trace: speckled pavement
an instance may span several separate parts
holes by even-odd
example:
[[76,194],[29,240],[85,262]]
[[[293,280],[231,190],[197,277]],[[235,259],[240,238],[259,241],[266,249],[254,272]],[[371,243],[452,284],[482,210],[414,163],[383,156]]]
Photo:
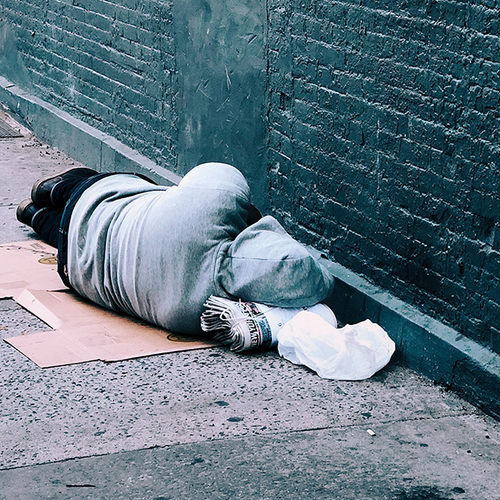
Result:
[[[323,380],[305,368],[295,366],[271,352],[240,356],[221,348],[170,354],[108,364],[97,362],[46,369],[41,369],[5,342],[0,342],[0,499],[234,499],[395,499],[465,499],[500,500],[500,424],[452,393],[394,362],[369,380],[360,382],[339,382]],[[36,236],[14,218],[17,204],[29,194],[32,183],[39,177],[77,163],[35,139],[23,128],[24,138],[0,139],[0,243],[30,239]],[[9,299],[0,301],[0,335],[5,338],[47,328],[43,323]],[[0,112],[0,117],[15,125],[10,118]]]

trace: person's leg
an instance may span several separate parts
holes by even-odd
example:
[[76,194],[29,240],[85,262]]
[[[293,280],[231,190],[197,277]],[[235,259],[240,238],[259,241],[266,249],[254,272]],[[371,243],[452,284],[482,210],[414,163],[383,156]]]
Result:
[[82,183],[87,181],[92,176],[97,175],[96,171],[85,168],[74,168],[55,175],[45,177],[38,180],[34,183],[31,192],[31,199],[27,199],[20,203],[17,209],[16,216],[19,221],[29,226],[45,241],[50,245],[57,248],[59,239],[59,228],[64,208],[71,195]]
[[31,194],[31,198],[36,206],[41,207],[52,207],[62,210],[76,188],[91,177],[95,176],[99,173],[89,168],[74,168],[58,174],[39,179],[35,183],[32,188]]
[[48,207],[43,207],[35,212],[31,221],[31,226],[36,233],[48,244],[56,248],[58,247],[59,237],[59,229],[63,211]]
[[[32,188],[31,197],[36,206],[43,207],[51,207],[63,210],[74,192],[84,183],[97,176],[101,177],[105,175],[119,175],[119,173],[108,173],[104,174],[85,167],[79,167],[64,171],[62,173],[42,178],[36,181]],[[131,174],[127,173],[127,175],[134,175],[143,179],[153,184],[157,184],[154,181],[139,173],[135,173]]]

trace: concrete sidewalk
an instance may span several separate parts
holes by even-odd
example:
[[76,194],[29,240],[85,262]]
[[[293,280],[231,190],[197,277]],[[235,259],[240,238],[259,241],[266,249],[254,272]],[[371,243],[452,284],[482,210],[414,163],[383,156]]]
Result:
[[[157,356],[110,364],[90,363],[42,370],[5,342],[0,342],[0,499],[234,499],[405,499],[500,499],[500,424],[460,398],[409,369],[394,362],[371,379],[363,382],[337,382],[324,380],[304,368],[292,365],[273,352],[241,356],[220,348]],[[32,183],[39,177],[77,163],[35,139],[23,128],[24,137],[0,140],[0,243],[36,238],[34,234],[15,220],[16,204],[28,196]],[[1,335],[3,339],[47,327],[10,300],[1,300]],[[0,116],[16,126],[6,114]]]

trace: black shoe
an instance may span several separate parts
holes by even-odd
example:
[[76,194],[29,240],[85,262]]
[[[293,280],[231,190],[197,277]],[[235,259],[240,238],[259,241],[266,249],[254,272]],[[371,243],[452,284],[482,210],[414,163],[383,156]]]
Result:
[[32,220],[34,215],[40,208],[36,206],[31,199],[24,199],[19,205],[16,212],[16,216],[18,221],[22,223],[31,227],[32,225]]
[[64,204],[60,207],[60,203],[55,203],[51,196],[54,187],[63,181],[73,181],[75,184],[80,181],[96,175],[98,172],[88,168],[72,168],[70,169],[58,174],[45,177],[36,181],[32,188],[31,195],[32,200],[38,207],[49,206],[55,206],[56,208],[63,208]]

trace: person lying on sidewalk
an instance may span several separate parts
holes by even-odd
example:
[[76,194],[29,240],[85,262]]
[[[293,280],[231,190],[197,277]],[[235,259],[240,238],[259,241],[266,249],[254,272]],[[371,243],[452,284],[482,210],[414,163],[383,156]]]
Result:
[[262,216],[251,203],[249,187],[243,175],[235,167],[220,163],[205,163],[194,168],[174,187],[159,186],[138,175],[98,173],[88,168],[78,168],[38,180],[32,188],[31,199],[24,200],[17,209],[17,220],[30,226],[45,241],[58,249],[58,271],[65,284],[84,297],[106,308],[127,313],[174,332],[206,337],[199,324],[205,302],[212,296],[259,303],[282,308],[297,308],[313,306],[328,297],[334,286],[334,277],[304,246],[291,237],[273,216]]

